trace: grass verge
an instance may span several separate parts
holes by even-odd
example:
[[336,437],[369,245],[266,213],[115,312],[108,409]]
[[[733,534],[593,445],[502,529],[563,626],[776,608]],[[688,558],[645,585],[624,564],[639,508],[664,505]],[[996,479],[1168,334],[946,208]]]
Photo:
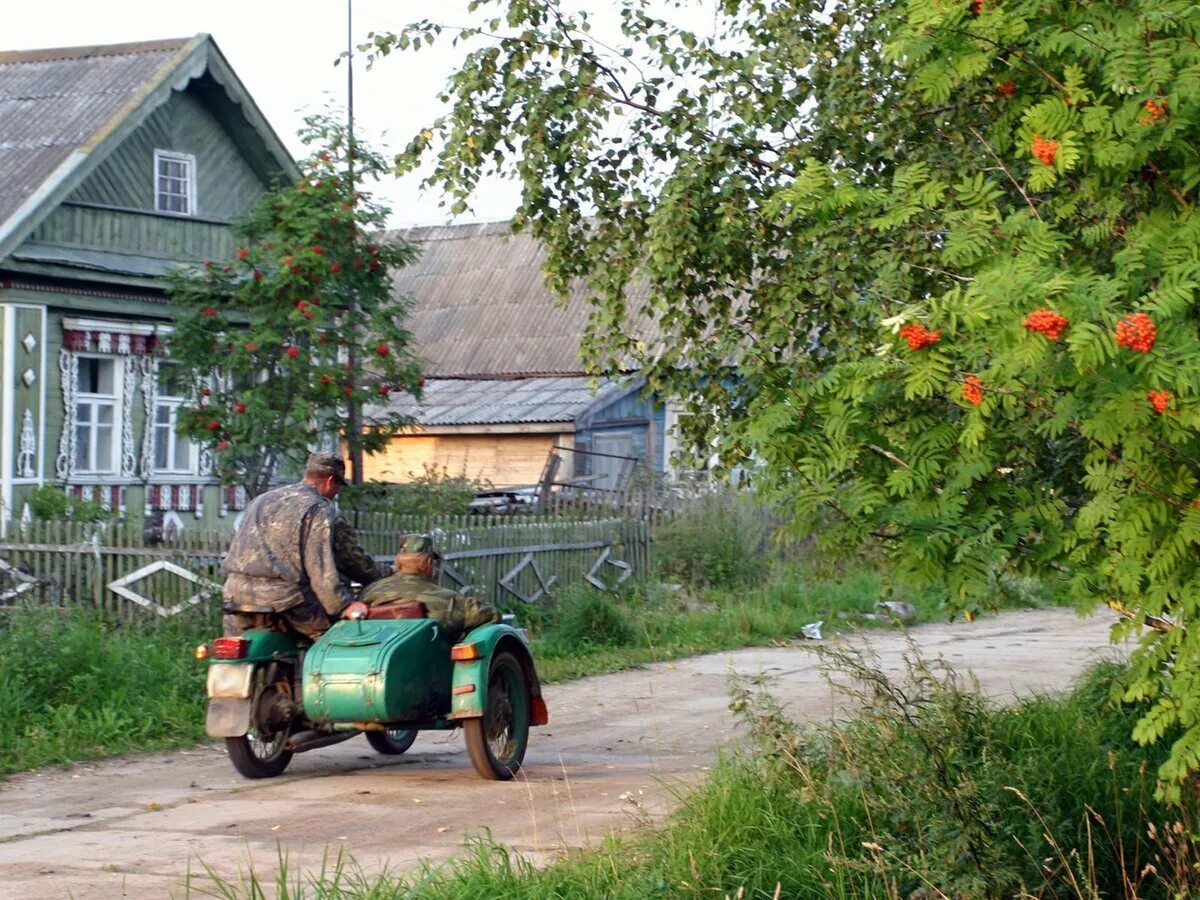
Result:
[[330,858],[318,873],[293,871],[282,857],[276,872],[225,879],[208,872],[190,882],[194,894],[232,898],[268,896],[339,898],[627,898],[665,897],[810,898],[1141,898],[1198,896],[1195,796],[1182,807],[1165,807],[1154,800],[1152,775],[1167,745],[1138,748],[1127,737],[1140,711],[1110,702],[1119,666],[1096,666],[1066,697],[1034,697],[1007,708],[994,707],[951,673],[912,657],[906,678],[890,679],[865,658],[842,654],[829,663],[859,684],[860,715],[836,725],[803,728],[788,720],[761,685],[737,684],[732,701],[749,734],[745,746],[723,758],[706,783],[684,799],[678,813],[662,828],[606,843],[540,870],[515,853],[483,836],[469,841],[459,859],[403,874],[366,873],[347,852]]
[[190,655],[195,643],[213,636],[215,624],[199,616],[118,625],[98,614],[77,610],[17,610],[0,621],[0,775],[50,764],[63,764],[138,751],[158,750],[190,745],[204,738],[204,669]]

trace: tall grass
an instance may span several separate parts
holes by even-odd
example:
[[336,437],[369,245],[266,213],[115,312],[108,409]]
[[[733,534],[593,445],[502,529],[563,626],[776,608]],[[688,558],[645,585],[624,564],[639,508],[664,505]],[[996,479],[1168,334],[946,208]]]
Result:
[[1128,736],[1139,711],[1114,705],[1109,698],[1122,670],[1109,664],[1092,669],[1072,693],[1062,698],[1035,697],[1003,709],[993,707],[949,672],[912,656],[907,677],[893,680],[863,658],[843,655],[829,661],[834,670],[858,684],[859,714],[845,722],[813,728],[792,723],[761,684],[736,684],[733,703],[746,727],[746,745],[721,759],[707,783],[685,797],[667,826],[622,840],[612,839],[542,870],[484,835],[469,842],[460,858],[405,874],[367,873],[344,853],[315,873],[290,872],[285,862],[266,878],[223,879],[210,873],[192,883],[197,892],[230,898],[268,895],[271,882],[280,896],[335,898],[649,898],[971,898],[1180,898],[1200,895],[1196,842],[1196,798],[1174,809],[1156,803],[1149,778],[1165,750],[1132,746]]
[[54,763],[62,764],[127,752],[169,748],[204,739],[204,667],[192,658],[192,648],[200,641],[213,637],[217,625],[206,616],[197,615],[166,621],[123,623],[83,610],[20,610],[0,619],[0,774]]

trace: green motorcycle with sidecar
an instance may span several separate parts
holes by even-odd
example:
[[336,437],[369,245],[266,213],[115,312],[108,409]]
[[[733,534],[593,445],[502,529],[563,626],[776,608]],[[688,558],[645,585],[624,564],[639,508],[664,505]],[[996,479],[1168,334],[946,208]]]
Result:
[[265,626],[234,637],[222,637],[197,648],[196,658],[207,659],[207,734],[224,739],[234,769],[249,779],[281,775],[295,753],[335,744],[363,733],[376,751],[389,755],[405,753],[421,730],[462,729],[472,765],[484,779],[511,780],[523,763],[530,726],[547,724],[549,718],[524,630],[507,623],[489,624],[471,630],[456,641],[441,623],[427,616],[421,603],[404,602],[373,607],[366,618],[339,621],[310,645],[274,625],[270,610],[259,610]]

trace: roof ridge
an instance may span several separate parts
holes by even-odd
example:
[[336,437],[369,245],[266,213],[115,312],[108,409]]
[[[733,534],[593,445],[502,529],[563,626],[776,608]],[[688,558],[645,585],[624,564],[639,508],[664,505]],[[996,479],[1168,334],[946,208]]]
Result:
[[186,37],[98,45],[39,49],[0,51],[0,64],[27,63],[37,63],[108,56],[129,55],[177,50],[196,38],[209,36],[203,33]]

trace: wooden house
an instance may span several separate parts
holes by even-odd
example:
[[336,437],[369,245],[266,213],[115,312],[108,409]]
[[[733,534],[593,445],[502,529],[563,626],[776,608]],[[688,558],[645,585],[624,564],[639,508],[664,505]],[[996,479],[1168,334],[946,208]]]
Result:
[[397,234],[422,248],[420,260],[395,274],[395,291],[414,302],[408,325],[427,377],[421,403],[397,394],[389,402],[415,417],[417,427],[393,440],[387,452],[363,461],[368,479],[403,482],[431,467],[453,476],[464,475],[505,487],[536,484],[553,447],[564,448],[558,478],[607,491],[616,488],[631,459],[660,474],[667,468],[671,448],[665,407],[644,394],[644,380],[635,374],[599,380],[586,374],[580,359],[580,344],[590,310],[582,288],[561,304],[546,288],[542,277],[543,251],[529,234],[512,235],[507,222],[407,229]]
[[0,53],[0,522],[23,514],[30,491],[48,483],[123,512],[212,525],[243,498],[219,486],[205,455],[174,429],[180,398],[173,393],[171,368],[159,345],[172,320],[162,285],[168,267],[233,255],[230,223],[245,214],[268,186],[298,178],[296,165],[208,34],[190,38],[105,46]]

